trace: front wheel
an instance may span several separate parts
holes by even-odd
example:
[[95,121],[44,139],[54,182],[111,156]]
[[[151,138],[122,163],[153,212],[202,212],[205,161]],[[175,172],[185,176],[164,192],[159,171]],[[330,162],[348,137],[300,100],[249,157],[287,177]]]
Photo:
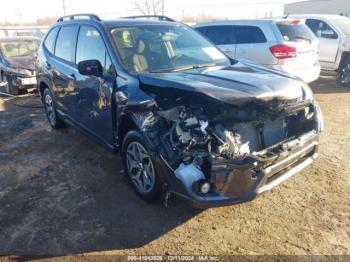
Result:
[[339,86],[346,87],[350,87],[350,57],[348,57],[343,64],[339,70],[337,77],[337,83]]
[[53,96],[49,88],[46,88],[43,93],[43,101],[46,114],[49,123],[54,129],[58,129],[66,127],[65,123],[61,120],[56,110],[55,105],[53,98]]
[[160,198],[160,184],[156,169],[155,168],[154,161],[151,156],[149,152],[149,148],[143,136],[140,132],[136,131],[130,131],[125,137],[123,141],[122,148],[121,152],[125,169],[133,187],[138,195],[143,199],[147,201],[152,201],[156,200]]

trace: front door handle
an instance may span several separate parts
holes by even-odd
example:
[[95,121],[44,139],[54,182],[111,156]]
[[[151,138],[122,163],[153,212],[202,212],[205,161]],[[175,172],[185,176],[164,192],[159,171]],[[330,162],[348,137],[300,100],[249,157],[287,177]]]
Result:
[[46,65],[47,69],[51,70],[49,69],[51,69],[51,64],[50,63],[46,61]]
[[70,77],[74,80],[76,80],[76,76],[73,72],[71,75],[70,73]]

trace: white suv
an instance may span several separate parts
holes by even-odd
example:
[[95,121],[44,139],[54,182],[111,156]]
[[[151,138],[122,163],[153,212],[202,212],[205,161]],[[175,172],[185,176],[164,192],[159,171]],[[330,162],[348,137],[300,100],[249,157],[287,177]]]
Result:
[[338,72],[337,81],[339,85],[344,86],[350,85],[350,20],[349,18],[337,15],[296,15],[292,17],[306,20],[306,24],[314,33],[319,38],[320,44],[320,55],[319,59],[321,64],[322,69],[329,70],[334,70]]
[[267,66],[299,77],[308,83],[318,79],[320,72],[320,65],[318,61],[319,46],[319,42],[310,29],[305,25],[304,20],[288,19],[268,19],[264,20],[235,20],[219,21],[195,25],[194,27],[209,39],[231,58],[241,60],[247,60]]

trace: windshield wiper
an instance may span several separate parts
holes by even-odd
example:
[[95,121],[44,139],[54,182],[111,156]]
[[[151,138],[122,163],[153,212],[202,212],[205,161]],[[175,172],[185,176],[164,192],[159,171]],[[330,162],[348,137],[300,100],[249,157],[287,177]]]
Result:
[[216,66],[216,64],[214,63],[208,63],[206,64],[198,64],[187,66],[179,67],[172,70],[171,71],[175,72],[179,71],[183,71],[187,70],[203,68],[208,67]]
[[208,63],[206,64],[197,64],[191,65],[173,68],[163,69],[152,71],[148,72],[151,73],[158,73],[173,72],[184,71],[193,69],[197,69],[202,68],[216,66],[216,64],[214,63]]

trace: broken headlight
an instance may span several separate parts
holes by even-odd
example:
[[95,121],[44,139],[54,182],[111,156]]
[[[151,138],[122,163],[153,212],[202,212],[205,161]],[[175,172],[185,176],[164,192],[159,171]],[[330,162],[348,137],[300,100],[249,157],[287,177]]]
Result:
[[9,68],[8,71],[12,74],[18,75],[21,76],[32,76],[32,72],[30,70],[24,69]]

